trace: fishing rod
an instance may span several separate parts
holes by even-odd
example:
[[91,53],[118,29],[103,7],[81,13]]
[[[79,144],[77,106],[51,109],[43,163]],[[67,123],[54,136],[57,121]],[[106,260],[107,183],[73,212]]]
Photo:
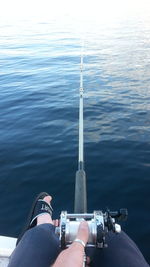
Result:
[[115,223],[122,220],[126,220],[128,214],[127,209],[121,209],[117,211],[111,211],[108,209],[104,212],[101,210],[93,211],[93,213],[87,213],[87,203],[86,180],[86,175],[84,169],[84,147],[83,114],[83,102],[84,98],[83,79],[83,44],[82,46],[80,62],[80,78],[79,101],[79,138],[78,165],[78,169],[76,173],[75,182],[75,190],[74,209],[74,213],[67,213],[67,211],[62,211],[60,217],[60,226],[56,228],[56,232],[59,236],[61,243],[61,248],[64,249],[72,244],[75,239],[77,235],[79,225],[80,225],[81,221],[86,220],[88,224],[89,230],[89,238],[86,246],[89,247],[105,248],[107,245],[105,241],[105,237],[109,231],[116,233],[121,233],[121,227],[119,223]]
[[82,46],[80,63],[80,80],[79,99],[79,137],[78,164],[78,169],[76,173],[75,186],[75,193],[74,212],[77,213],[86,213],[87,211],[87,200],[86,181],[86,175],[84,169],[84,140],[83,113],[83,100],[84,96],[83,81],[83,43]]

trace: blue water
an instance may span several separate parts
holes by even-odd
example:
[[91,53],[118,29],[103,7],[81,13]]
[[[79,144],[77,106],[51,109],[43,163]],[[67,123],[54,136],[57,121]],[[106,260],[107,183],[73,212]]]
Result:
[[[1,197],[0,206],[0,235],[17,236],[22,228],[34,197],[41,191],[47,191],[53,196],[54,218],[58,217],[61,210],[73,211],[75,173],[77,169],[78,145],[78,100],[80,69],[80,52],[83,29],[72,23],[61,24],[57,20],[32,22],[25,21],[11,23],[3,22],[0,27],[0,193]],[[147,17],[147,20],[121,20],[111,24],[87,25],[84,35],[85,42],[84,55],[84,87],[85,91],[84,110],[85,144],[85,168],[87,175],[88,197],[88,211],[98,209],[128,207],[129,217],[127,222],[122,224],[123,229],[135,240],[146,258],[150,262],[149,250],[150,232],[150,119],[150,23]]]

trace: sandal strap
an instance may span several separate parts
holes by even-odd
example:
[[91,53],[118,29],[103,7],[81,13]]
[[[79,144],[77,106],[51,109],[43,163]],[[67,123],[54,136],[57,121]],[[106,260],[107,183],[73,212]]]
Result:
[[35,224],[35,221],[39,215],[47,213],[51,215],[49,216],[52,216],[52,210],[53,212],[52,206],[43,200],[41,199],[39,199],[36,204],[36,207],[35,205],[34,211],[31,222],[30,223],[30,227],[34,226],[32,225]]

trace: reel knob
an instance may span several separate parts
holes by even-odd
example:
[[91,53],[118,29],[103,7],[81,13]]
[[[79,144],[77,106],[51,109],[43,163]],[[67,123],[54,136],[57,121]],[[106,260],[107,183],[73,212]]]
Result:
[[115,228],[114,226],[115,230],[114,228],[115,232],[116,233],[121,233],[121,226],[119,224],[115,224]]

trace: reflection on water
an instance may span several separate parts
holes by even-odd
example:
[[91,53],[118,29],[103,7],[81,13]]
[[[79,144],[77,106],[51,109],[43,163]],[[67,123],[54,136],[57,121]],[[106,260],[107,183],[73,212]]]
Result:
[[86,169],[88,178],[89,210],[103,208],[107,205],[111,208],[128,207],[130,216],[126,229],[136,241],[149,260],[149,240],[150,228],[148,223],[150,206],[148,201],[150,190],[149,170],[150,149],[149,145],[150,127],[150,88],[149,84],[150,46],[149,42],[150,36],[149,16],[142,19],[134,18],[115,20],[111,23],[88,22],[72,21],[62,23],[56,20],[37,22],[22,21],[16,24],[12,23],[1,24],[0,31],[0,104],[1,108],[0,125],[0,160],[1,178],[0,182],[1,196],[0,208],[1,212],[0,228],[1,234],[12,235],[18,235],[25,219],[33,198],[40,191],[47,191],[54,195],[54,204],[55,216],[58,216],[60,209],[72,210],[74,195],[74,178],[77,167],[78,121],[78,94],[80,71],[80,60],[81,42],[84,34],[85,43],[84,52],[84,80],[85,98],[84,102],[85,148]]

